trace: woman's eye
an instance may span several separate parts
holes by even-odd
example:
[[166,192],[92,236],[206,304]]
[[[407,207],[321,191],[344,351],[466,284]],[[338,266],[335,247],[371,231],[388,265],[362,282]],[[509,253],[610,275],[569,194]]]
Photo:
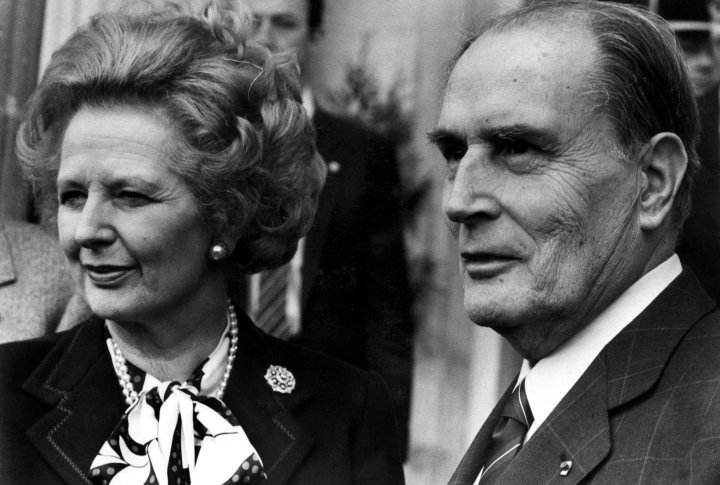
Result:
[[144,205],[150,202],[151,200],[149,197],[142,193],[134,191],[126,190],[118,192],[116,198],[125,203],[132,206],[137,206]]
[[60,192],[58,196],[60,205],[67,207],[73,208],[78,207],[82,207],[87,197],[85,193],[81,191],[77,190],[70,190],[66,191]]

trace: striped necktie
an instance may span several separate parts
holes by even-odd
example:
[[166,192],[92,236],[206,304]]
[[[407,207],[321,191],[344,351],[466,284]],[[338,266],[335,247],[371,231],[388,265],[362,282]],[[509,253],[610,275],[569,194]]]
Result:
[[501,475],[514,456],[516,456],[523,444],[524,438],[534,419],[530,408],[525,389],[524,379],[513,392],[503,408],[501,417],[493,431],[490,444],[485,455],[484,466],[481,471],[478,483],[482,485],[494,484]]
[[256,325],[266,333],[281,338],[287,338],[290,333],[290,327],[288,324],[286,316],[286,307],[290,265],[287,264],[277,268],[263,272],[260,276],[259,303],[257,313],[255,317]]

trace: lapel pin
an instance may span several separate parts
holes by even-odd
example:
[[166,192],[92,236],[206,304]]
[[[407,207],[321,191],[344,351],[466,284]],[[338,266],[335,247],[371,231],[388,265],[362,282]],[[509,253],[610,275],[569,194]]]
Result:
[[330,173],[337,173],[339,172],[341,167],[339,162],[333,160],[328,163],[328,169]]
[[562,462],[561,461],[560,468],[561,469],[560,474],[562,476],[567,476],[569,473],[572,467],[573,462],[571,460],[567,460]]
[[296,383],[294,376],[289,370],[284,367],[277,365],[270,365],[267,370],[265,375],[265,379],[274,392],[289,394],[294,390]]

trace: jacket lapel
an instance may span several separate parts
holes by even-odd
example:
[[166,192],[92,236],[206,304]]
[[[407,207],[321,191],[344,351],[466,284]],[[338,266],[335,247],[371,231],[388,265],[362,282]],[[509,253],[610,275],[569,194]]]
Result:
[[708,298],[691,270],[685,269],[657,299],[607,346],[606,350],[608,373],[608,408],[612,410],[640,396],[652,388],[660,377],[672,353],[680,341],[696,322],[715,309],[716,304]]
[[[576,384],[510,463],[500,479],[500,483],[540,483],[544,484],[562,480],[563,484],[577,484],[606,457],[611,448],[610,428],[606,400],[607,393],[605,360],[600,356],[591,365]],[[565,476],[560,475],[562,463],[568,461],[572,462],[570,472]]]
[[[336,201],[339,195],[340,182],[339,178],[342,172],[340,161],[325,157],[332,157],[337,151],[333,144],[332,127],[327,114],[321,110],[316,110],[314,120],[317,136],[317,150],[325,159],[328,169],[325,184],[321,192],[317,212],[312,227],[308,233],[305,244],[302,272],[302,309],[304,307],[317,272],[318,271],[331,218],[333,209],[336,205]],[[330,167],[338,167],[339,171],[330,170]]]
[[[251,321],[242,315],[238,315],[239,325],[245,328],[239,343],[238,356],[224,401],[236,416],[263,461],[264,468],[271,483],[280,485],[288,481],[297,467],[301,464],[314,445],[313,439],[303,430],[293,414],[294,410],[309,399],[311,395],[301,382],[297,382],[296,387],[291,393],[285,394],[273,391],[264,378],[269,365],[283,365],[283,357],[268,344],[269,338],[254,326]],[[294,372],[288,365],[288,371]]]
[[105,344],[102,322],[96,318],[88,325],[80,325],[77,331],[65,335],[52,350],[34,373],[23,385],[23,389],[51,409],[29,429],[27,434],[30,441],[49,464],[67,483],[88,483],[87,474],[91,463],[103,443],[119,420],[125,406]]
[[[650,391],[658,381],[673,351],[687,331],[704,315],[713,310],[715,304],[706,297],[692,273],[686,270],[632,322],[613,339],[512,461],[500,479],[500,483],[550,483],[577,484],[587,477],[609,454],[612,447],[610,415],[614,410]],[[561,476],[561,471],[569,467],[569,472]]]

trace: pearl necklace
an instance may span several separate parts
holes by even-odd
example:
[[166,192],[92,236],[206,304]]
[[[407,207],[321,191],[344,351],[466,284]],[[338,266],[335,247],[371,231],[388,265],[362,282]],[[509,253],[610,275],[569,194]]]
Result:
[[[236,355],[238,340],[238,329],[237,318],[234,306],[228,298],[227,318],[230,328],[230,344],[225,369],[222,380],[215,394],[216,399],[222,399],[230,376]],[[113,363],[118,380],[125,398],[125,402],[129,405],[135,404],[138,400],[139,396],[132,383],[128,369],[126,360],[115,341],[111,338],[113,350]]]

